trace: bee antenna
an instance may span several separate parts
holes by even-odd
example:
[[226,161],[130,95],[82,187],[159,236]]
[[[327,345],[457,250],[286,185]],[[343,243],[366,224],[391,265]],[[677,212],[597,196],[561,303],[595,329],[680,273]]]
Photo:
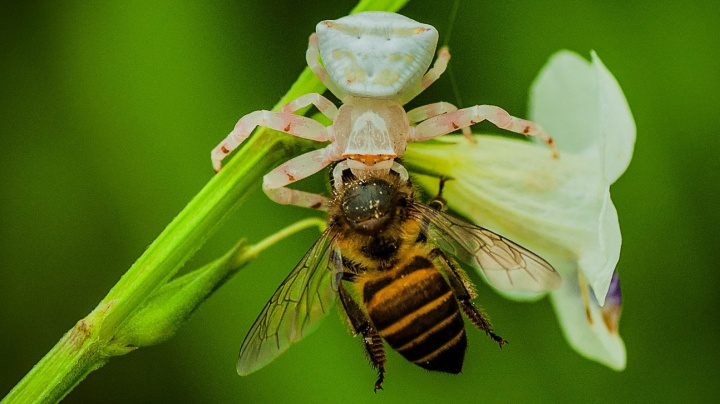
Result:
[[441,211],[446,211],[447,205],[442,195],[445,183],[449,178],[442,176],[439,179],[439,186],[437,195],[428,202],[428,206],[436,210]]
[[440,177],[439,178],[439,186],[438,193],[436,197],[439,198],[443,195],[442,194],[444,187],[445,183],[449,178],[442,176]]

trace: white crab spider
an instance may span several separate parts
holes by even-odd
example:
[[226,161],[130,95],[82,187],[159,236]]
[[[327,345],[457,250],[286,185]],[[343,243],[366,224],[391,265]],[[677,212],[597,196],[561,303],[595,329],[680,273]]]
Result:
[[[243,142],[258,125],[315,141],[331,141],[328,146],[291,159],[265,175],[263,189],[270,198],[281,204],[291,204],[319,209],[325,207],[327,200],[324,196],[287,188],[289,184],[316,173],[334,161],[342,160],[334,174],[336,179],[343,168],[349,168],[356,173],[361,170],[394,170],[407,179],[407,171],[393,159],[403,156],[408,142],[428,140],[460,129],[470,138],[469,126],[484,120],[489,121],[501,128],[529,136],[537,136],[550,146],[557,157],[552,138],[536,123],[513,117],[497,106],[479,105],[458,110],[454,105],[442,102],[422,106],[407,112],[402,107],[430,85],[445,71],[450,56],[447,48],[441,48],[435,63],[428,71],[438,40],[436,28],[394,13],[384,12],[364,12],[334,20],[321,21],[316,27],[316,33],[310,36],[306,57],[308,66],[322,82],[343,104],[339,109],[328,99],[317,93],[306,94],[290,102],[277,112],[263,110],[253,112],[241,118],[231,133],[212,151],[211,158],[216,171],[220,170],[222,160]],[[334,123],[327,127],[310,118],[293,114],[297,110],[312,104]],[[318,62],[318,54],[323,59],[324,66]]]

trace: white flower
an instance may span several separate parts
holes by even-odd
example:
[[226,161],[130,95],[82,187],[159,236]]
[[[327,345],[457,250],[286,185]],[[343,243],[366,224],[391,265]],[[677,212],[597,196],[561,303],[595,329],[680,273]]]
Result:
[[[617,370],[624,369],[626,362],[625,346],[617,331],[621,300],[615,267],[619,259],[621,239],[617,213],[610,198],[609,187],[626,169],[630,161],[635,139],[635,125],[624,95],[614,78],[594,52],[590,63],[570,51],[561,51],[552,57],[533,84],[530,99],[530,119],[542,125],[554,138],[560,153],[560,159],[553,159],[550,149],[543,144],[490,136],[476,136],[477,144],[471,146],[461,137],[447,136],[435,142],[412,144],[405,156],[405,164],[414,172],[450,177],[443,194],[451,209],[478,224],[514,240],[549,261],[563,277],[563,285],[550,295],[564,333],[571,346],[583,355]],[[437,190],[438,178],[419,174],[414,181],[431,193]],[[529,300],[543,296],[501,292],[511,298]]]

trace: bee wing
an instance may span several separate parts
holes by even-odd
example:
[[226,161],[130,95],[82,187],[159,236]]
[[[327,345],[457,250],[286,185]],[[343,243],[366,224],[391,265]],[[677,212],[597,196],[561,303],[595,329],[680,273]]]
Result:
[[435,242],[440,248],[466,263],[482,271],[489,283],[497,289],[508,291],[539,292],[558,288],[562,282],[560,276],[549,263],[529,250],[498,234],[422,204],[415,204],[423,217],[427,234],[430,240]]
[[277,289],[252,326],[240,349],[237,370],[240,375],[246,375],[259,369],[273,360],[287,349],[292,343],[301,339],[313,331],[318,322],[326,316],[335,300],[337,293],[332,287],[334,273],[333,260],[329,257],[336,248],[329,228],[327,229]]

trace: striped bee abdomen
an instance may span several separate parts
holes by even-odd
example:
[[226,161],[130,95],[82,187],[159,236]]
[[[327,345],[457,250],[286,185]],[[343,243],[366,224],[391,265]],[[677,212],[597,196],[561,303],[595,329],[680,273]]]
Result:
[[456,373],[461,372],[466,346],[466,339],[463,320],[455,296],[446,281],[428,258],[421,256],[416,256],[379,276],[368,278],[363,287],[363,298],[370,318],[380,334],[390,346],[410,361],[428,370]]

